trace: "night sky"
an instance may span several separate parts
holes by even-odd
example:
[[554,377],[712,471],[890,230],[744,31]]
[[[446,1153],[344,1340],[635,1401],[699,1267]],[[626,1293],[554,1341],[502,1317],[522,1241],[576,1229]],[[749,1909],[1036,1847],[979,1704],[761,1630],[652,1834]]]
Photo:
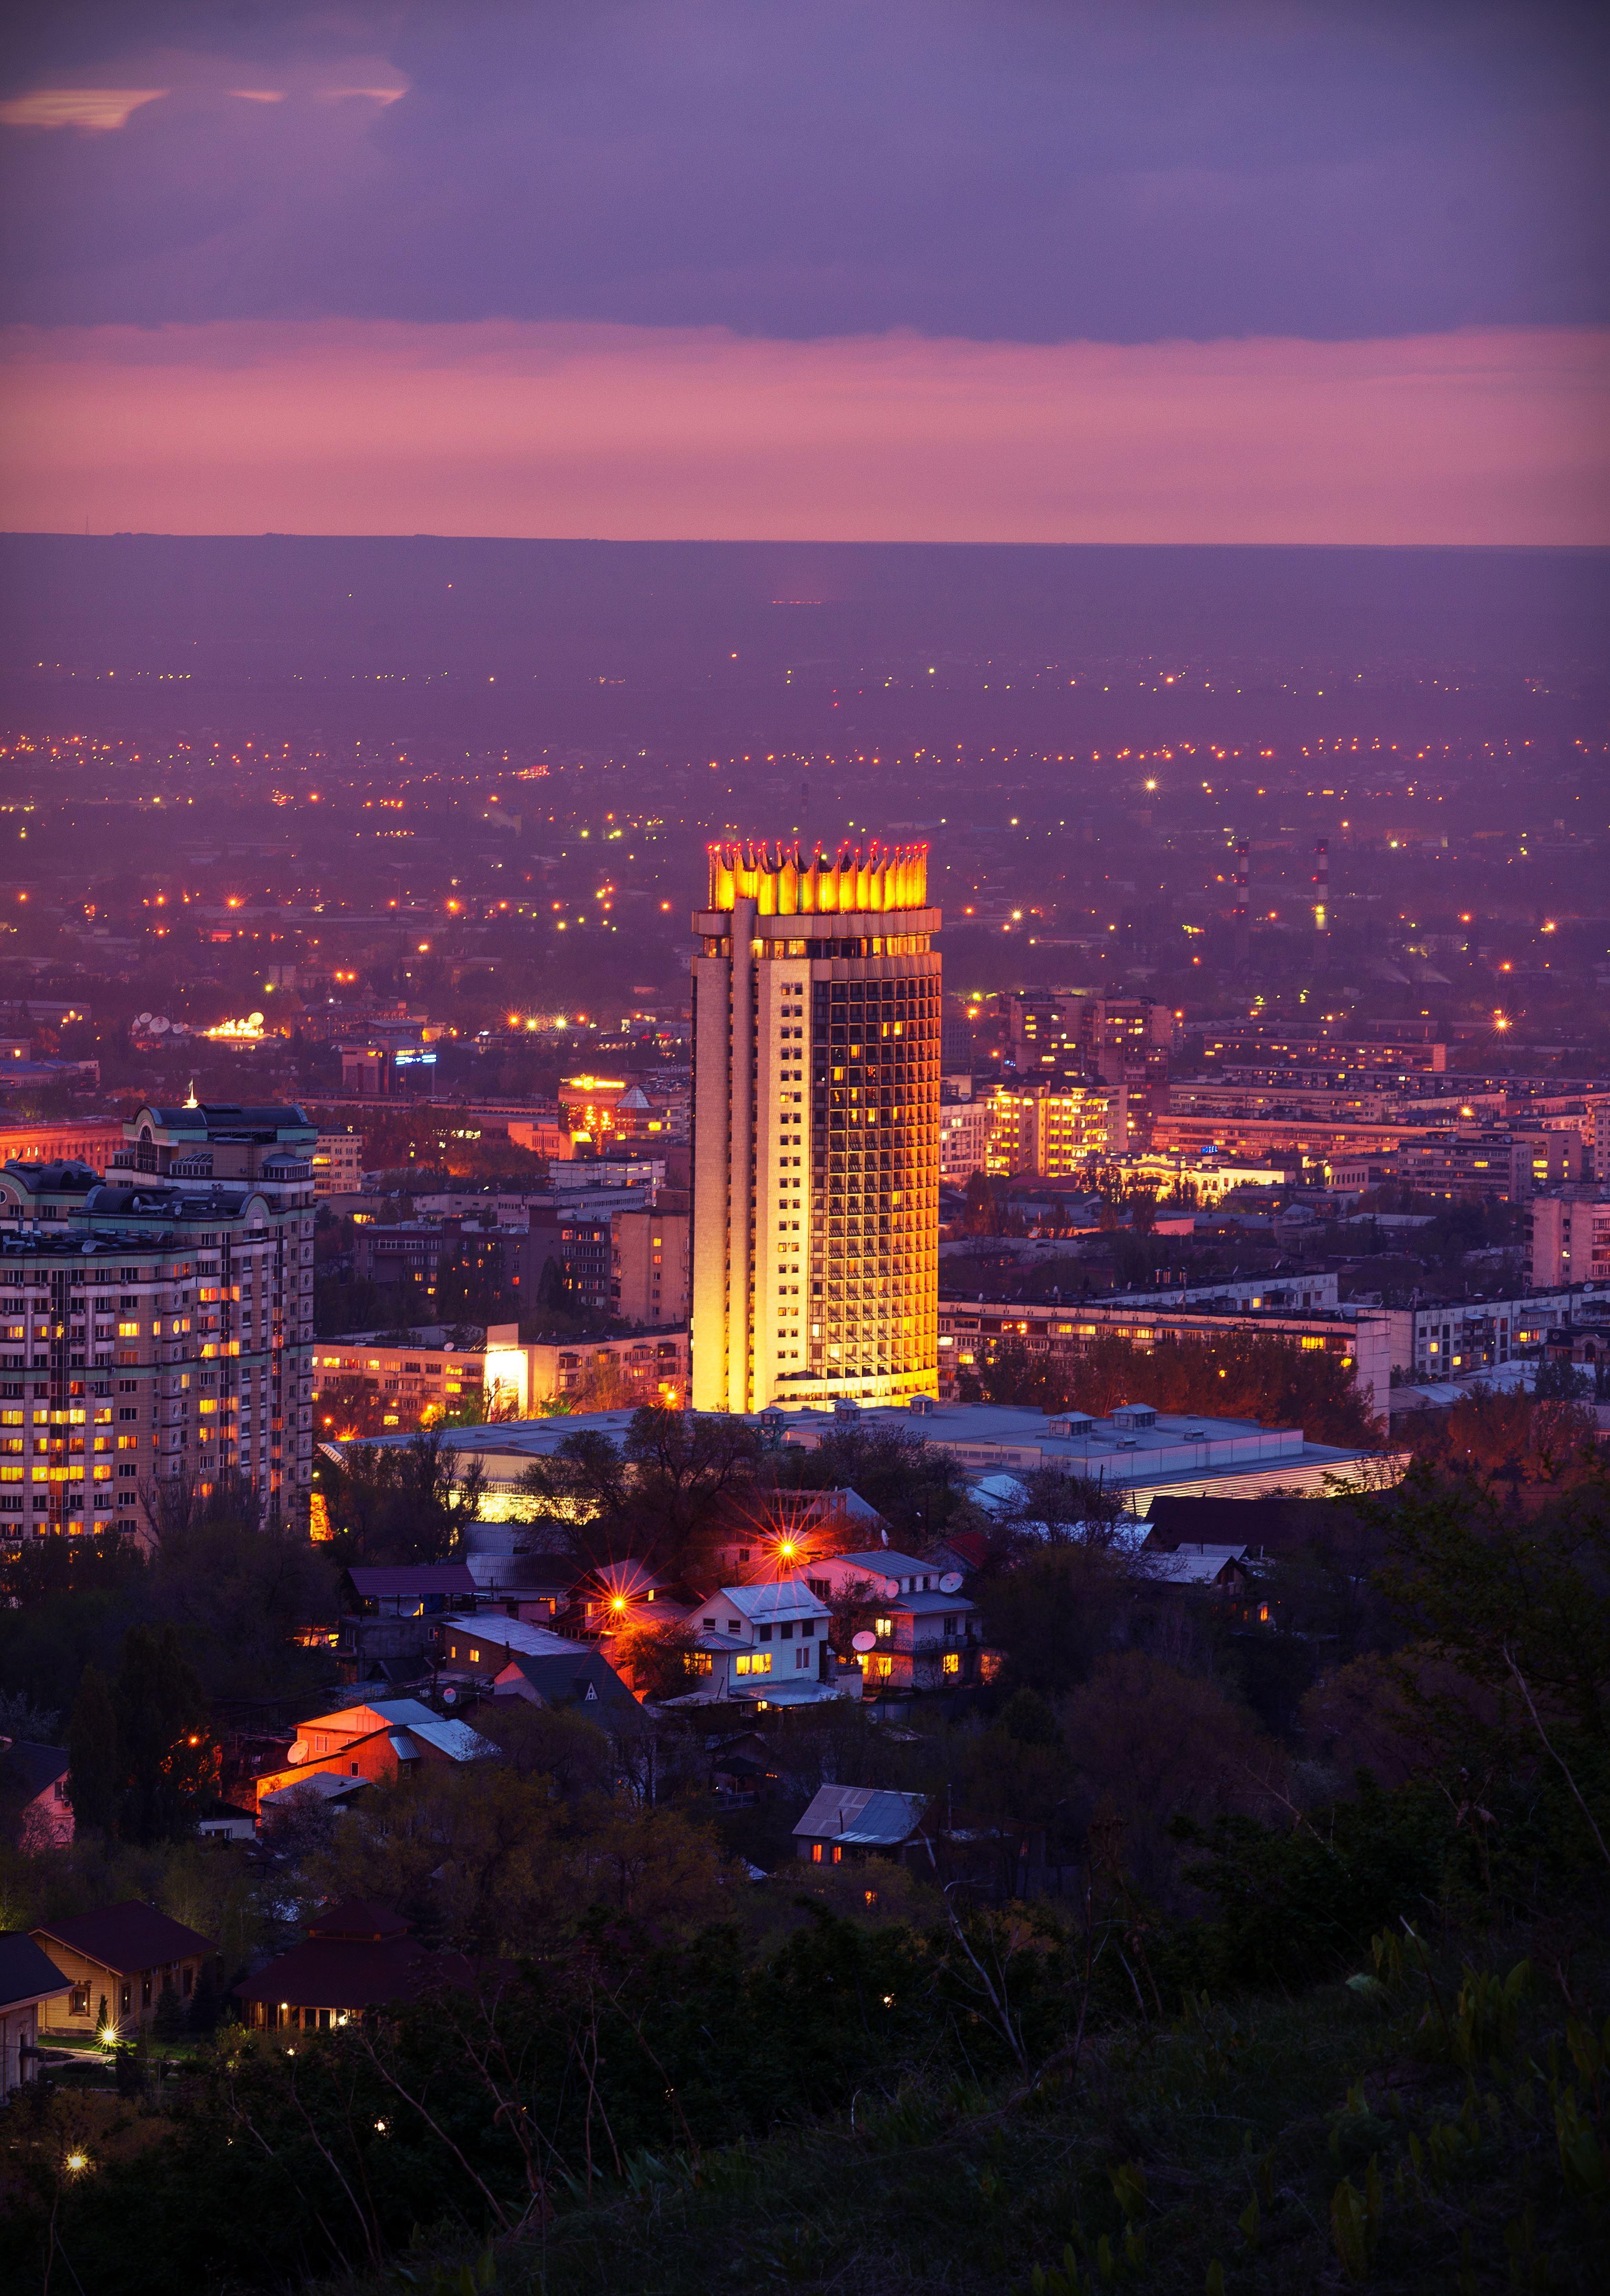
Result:
[[1598,9],[1535,4],[1050,4],[1048,0],[635,0],[635,4],[175,5],[123,4],[45,10],[11,31],[0,96],[4,390],[12,442],[0,521],[21,529],[385,532],[1018,540],[1593,541],[1606,538],[1607,43]]

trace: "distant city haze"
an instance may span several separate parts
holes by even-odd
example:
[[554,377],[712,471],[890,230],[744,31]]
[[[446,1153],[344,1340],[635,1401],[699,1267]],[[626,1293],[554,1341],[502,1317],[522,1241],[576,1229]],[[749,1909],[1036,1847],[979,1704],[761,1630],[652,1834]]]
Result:
[[[1603,550],[1289,548],[673,543],[438,538],[69,537],[0,537],[0,611],[11,640],[0,669],[0,703],[18,726],[74,725],[156,738],[211,724],[241,726],[242,737],[344,727],[357,736],[426,738],[523,760],[554,742],[596,746],[632,759],[913,746],[932,756],[976,756],[985,786],[1023,754],[1182,741],[1306,742],[1317,735],[1480,746],[1499,737],[1570,743],[1601,710],[1603,631],[1610,622],[1610,554]],[[905,790],[878,805],[899,817],[916,800]]]

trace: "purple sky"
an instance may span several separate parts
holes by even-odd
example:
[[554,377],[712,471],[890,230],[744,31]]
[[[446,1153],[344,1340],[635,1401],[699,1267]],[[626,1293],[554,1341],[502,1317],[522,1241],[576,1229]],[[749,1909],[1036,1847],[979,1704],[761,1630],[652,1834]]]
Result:
[[[1521,448],[1495,482],[1492,539],[1527,539],[1527,472],[1598,519],[1604,364],[1587,332],[1610,324],[1605,150],[1610,58],[1601,9],[1548,2],[1102,0],[432,0],[425,6],[89,0],[12,28],[0,86],[0,265],[12,329],[7,390],[61,357],[87,373],[103,340],[103,409],[85,397],[82,466],[58,433],[59,495],[8,487],[0,520],[76,525],[75,484],[96,525],[134,522],[121,472],[136,476],[144,524],[173,458],[170,436],[95,436],[116,421],[123,339],[78,331],[182,326],[174,344],[199,389],[233,361],[312,357],[307,322],[342,323],[332,403],[350,390],[366,328],[385,364],[405,329],[434,373],[458,357],[471,408],[481,322],[599,324],[636,329],[642,398],[619,394],[622,448],[640,456],[659,341],[675,361],[693,328],[727,349],[717,391],[746,392],[743,343],[910,336],[998,409],[999,377],[972,345],[1165,345],[1265,337],[1335,345],[1338,388],[1358,373],[1356,346],[1393,338],[1511,344],[1514,331],[1572,330],[1571,385],[1504,417]],[[244,464],[186,492],[183,517],[230,525],[306,522],[306,488],[282,522],[243,501]],[[754,485],[728,496],[705,456],[676,504],[707,532],[752,530]],[[1418,447],[1382,402],[1381,478],[1393,490]],[[596,516],[567,496],[567,530],[610,531],[628,509],[604,490]],[[1294,536],[1334,516],[1285,472]],[[338,520],[386,523],[383,495],[346,489]],[[1137,477],[1105,427],[1104,500]],[[309,468],[338,451],[305,390]],[[961,420],[936,455],[985,455],[973,422]],[[1449,418],[1469,422],[1469,358],[1458,356]],[[812,480],[834,526],[831,462]],[[1519,356],[1526,373],[1558,366],[1534,346]],[[1268,421],[1263,370],[1246,420]],[[1429,496],[1418,531],[1448,530]],[[1534,538],[1565,539],[1546,514]]]

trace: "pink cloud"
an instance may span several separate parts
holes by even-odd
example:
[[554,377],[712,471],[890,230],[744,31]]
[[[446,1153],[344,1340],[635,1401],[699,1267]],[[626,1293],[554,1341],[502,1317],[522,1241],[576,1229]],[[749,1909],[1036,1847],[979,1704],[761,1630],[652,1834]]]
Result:
[[0,341],[0,390],[10,455],[0,475],[0,523],[14,530],[127,529],[175,532],[454,533],[513,536],[1159,543],[1598,544],[1610,540],[1610,330],[1494,329],[1340,344],[1290,340],[1039,346],[891,335],[800,342],[746,339],[719,330],[545,324],[415,324],[339,322],[9,331]]
[[136,111],[170,94],[168,88],[74,87],[37,89],[0,102],[0,125],[13,127],[58,128],[71,127],[94,131],[110,131],[123,127]]

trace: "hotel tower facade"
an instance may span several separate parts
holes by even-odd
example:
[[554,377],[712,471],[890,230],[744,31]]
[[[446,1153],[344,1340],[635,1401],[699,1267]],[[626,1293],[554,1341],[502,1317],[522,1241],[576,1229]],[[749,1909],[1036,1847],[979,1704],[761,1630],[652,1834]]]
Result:
[[936,1392],[941,1002],[940,912],[926,906],[927,847],[872,845],[826,855],[795,846],[711,845],[708,906],[695,914],[691,1404],[701,1411],[895,1400]]

